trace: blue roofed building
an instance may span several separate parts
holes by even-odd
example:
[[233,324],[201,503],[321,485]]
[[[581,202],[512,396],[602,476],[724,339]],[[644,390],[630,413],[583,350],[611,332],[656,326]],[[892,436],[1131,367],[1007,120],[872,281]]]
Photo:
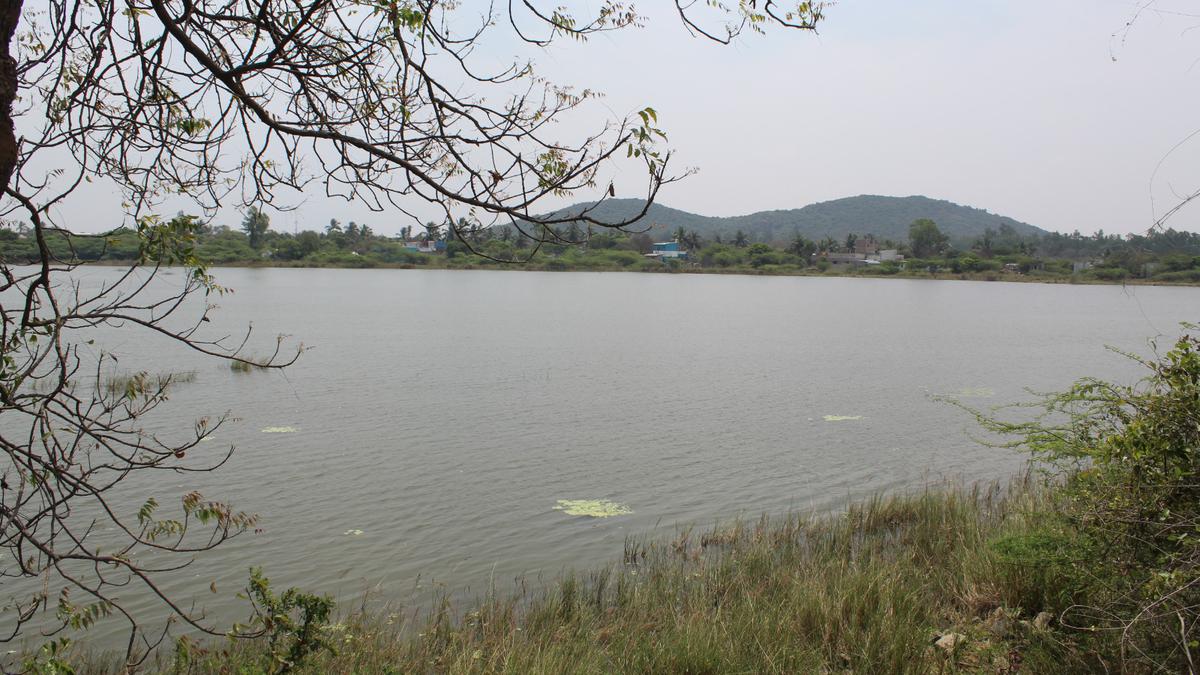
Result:
[[683,260],[688,260],[688,252],[682,248],[679,242],[675,241],[659,242],[653,244],[653,250],[645,256],[647,257],[662,260],[668,260],[672,259]]
[[446,241],[440,240],[409,240],[404,242],[403,245],[409,251],[424,253],[440,253],[446,251]]

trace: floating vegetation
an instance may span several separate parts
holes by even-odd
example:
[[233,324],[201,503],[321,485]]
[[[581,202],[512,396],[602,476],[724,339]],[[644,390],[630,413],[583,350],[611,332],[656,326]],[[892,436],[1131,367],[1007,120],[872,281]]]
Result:
[[863,419],[863,416],[859,415],[848,416],[846,415],[826,415],[822,418],[827,422],[831,422],[850,421]]
[[606,500],[558,500],[554,509],[562,511],[568,515],[601,518],[632,514],[633,510],[626,505]]
[[272,427],[266,427],[261,429],[261,433],[272,433],[276,434],[281,433],[293,433],[299,430],[295,427],[289,426],[274,426]]
[[992,389],[987,387],[970,387],[961,389],[956,392],[955,396],[961,398],[989,398],[994,396],[996,392]]
[[351,529],[344,532],[343,534],[347,536],[360,536],[364,534],[364,531],[360,529]]

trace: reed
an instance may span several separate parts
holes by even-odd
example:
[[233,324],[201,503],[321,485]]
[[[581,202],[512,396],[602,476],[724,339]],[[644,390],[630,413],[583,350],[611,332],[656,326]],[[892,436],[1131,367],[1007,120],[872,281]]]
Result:
[[230,369],[236,373],[248,373],[258,371],[267,370],[266,366],[259,364],[254,358],[248,358],[245,360],[229,360]]
[[179,372],[151,374],[147,372],[142,372],[127,374],[117,374],[101,381],[101,388],[108,394],[114,396],[124,395],[131,397],[148,393],[165,392],[171,385],[195,382],[197,375],[196,371],[183,371]]

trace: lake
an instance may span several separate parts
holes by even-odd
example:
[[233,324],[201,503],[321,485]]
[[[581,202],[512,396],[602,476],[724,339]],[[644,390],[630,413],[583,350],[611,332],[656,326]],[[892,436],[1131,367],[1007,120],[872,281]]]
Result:
[[[261,515],[263,533],[236,539],[165,583],[169,591],[205,604],[218,624],[246,618],[236,597],[253,565],[261,565],[276,585],[332,593],[347,607],[366,594],[379,602],[419,605],[443,588],[470,598],[493,585],[504,593],[517,577],[538,578],[619,559],[625,537],[791,510],[829,510],[875,491],[917,487],[944,477],[1003,479],[1023,466],[1020,453],[976,445],[972,417],[933,396],[950,395],[982,408],[1028,398],[1023,389],[1058,390],[1084,374],[1128,380],[1140,373],[1105,345],[1146,353],[1148,337],[1178,335],[1178,322],[1200,318],[1200,289],[877,279],[486,271],[217,269],[217,281],[237,290],[223,299],[210,331],[238,332],[252,321],[260,352],[281,332],[312,348],[287,371],[239,373],[148,334],[109,332],[106,342],[128,368],[196,370],[154,422],[156,427],[186,429],[196,417],[230,411],[239,419],[220,430],[212,446],[237,445],[232,461],[212,475],[162,475],[146,489],[166,505],[193,488]],[[602,520],[570,515],[555,509],[559,500],[608,499],[628,506],[634,513]],[[88,640],[108,646],[119,626],[99,626]],[[85,272],[93,282],[115,272],[101,268]],[[132,597],[132,609],[153,607],[148,598]],[[262,433],[269,427],[293,427],[291,433]]]

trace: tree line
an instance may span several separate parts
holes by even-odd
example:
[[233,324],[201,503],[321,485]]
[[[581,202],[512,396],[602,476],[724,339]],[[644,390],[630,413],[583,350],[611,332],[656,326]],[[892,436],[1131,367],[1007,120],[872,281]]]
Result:
[[[656,242],[648,233],[596,228],[575,222],[537,230],[508,226],[474,228],[465,222],[402,227],[398,236],[379,234],[369,224],[331,219],[323,229],[288,233],[271,229],[268,213],[251,207],[238,228],[199,222],[196,231],[195,254],[209,264],[251,263],[367,267],[379,265],[441,266],[522,263],[550,269],[618,268],[648,270],[691,267],[734,270],[745,268],[770,272],[824,271],[836,266],[837,254],[859,251],[895,251],[896,258],[856,269],[859,273],[884,275],[928,273],[983,274],[1011,271],[1042,276],[1080,275],[1107,281],[1136,278],[1200,282],[1200,234],[1172,229],[1158,229],[1134,235],[1063,233],[1024,236],[1005,224],[969,241],[955,241],[928,218],[911,223],[906,241],[879,238],[871,232],[814,240],[797,233],[787,240],[754,241],[742,230],[707,237],[679,226],[668,237],[688,253],[687,260],[662,262],[644,257]],[[48,245],[58,256],[83,261],[132,261],[138,258],[141,245],[136,230],[120,229],[103,235],[47,233]],[[0,254],[9,262],[31,262],[39,253],[32,230],[19,224],[0,229]],[[437,247],[416,247],[431,242]]]

